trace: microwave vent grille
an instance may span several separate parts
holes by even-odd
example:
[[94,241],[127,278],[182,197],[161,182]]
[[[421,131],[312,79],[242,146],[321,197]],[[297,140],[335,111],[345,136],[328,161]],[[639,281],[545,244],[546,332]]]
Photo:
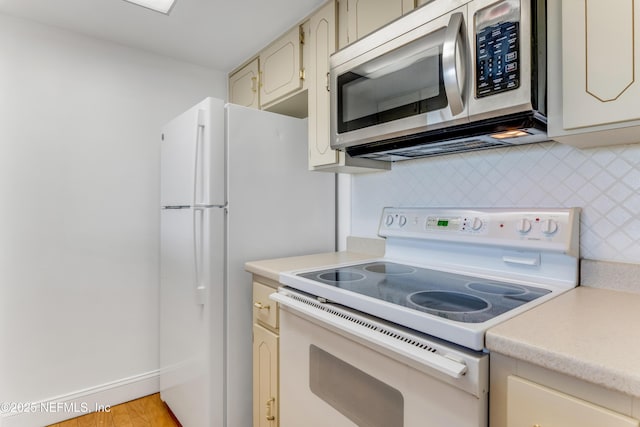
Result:
[[357,156],[380,160],[394,161],[406,159],[419,158],[472,151],[490,148],[508,146],[512,144],[500,141],[489,141],[481,139],[472,139],[474,140],[453,141],[437,144],[431,144],[409,147],[405,149],[395,149],[384,152],[370,153]]
[[[345,152],[353,158],[366,158],[380,161],[393,162],[433,156],[460,153],[493,148],[506,147],[549,141],[546,131],[546,118],[533,111],[474,122],[445,129],[435,129],[430,131],[391,138],[378,140],[346,147]],[[509,132],[518,130],[522,132],[516,136],[502,136]]]

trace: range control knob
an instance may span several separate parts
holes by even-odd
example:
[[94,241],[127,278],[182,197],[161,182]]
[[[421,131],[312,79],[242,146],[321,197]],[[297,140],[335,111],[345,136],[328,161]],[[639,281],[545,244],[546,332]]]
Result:
[[522,218],[517,222],[516,226],[516,230],[521,233],[525,234],[529,232],[531,229],[531,223],[528,219],[524,218]]
[[476,231],[481,229],[484,224],[481,218],[475,217],[470,223],[472,230]]
[[393,224],[394,220],[394,219],[393,215],[387,215],[385,222],[386,226],[391,226]]
[[407,222],[407,218],[403,215],[402,214],[399,218],[399,225],[400,227],[404,227],[405,226]]
[[558,225],[556,221],[551,219],[546,219],[548,220],[543,220],[541,223],[541,231],[546,235],[551,235],[555,233],[558,229]]

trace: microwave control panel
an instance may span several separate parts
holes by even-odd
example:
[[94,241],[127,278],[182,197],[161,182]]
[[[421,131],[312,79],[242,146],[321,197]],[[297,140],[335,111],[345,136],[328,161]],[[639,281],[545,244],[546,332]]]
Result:
[[[519,15],[513,9],[503,8],[509,11],[505,15],[506,20],[495,21],[495,7],[492,14],[494,18],[493,22],[478,22],[483,20],[482,10],[476,17],[476,50],[475,54],[476,62],[476,99],[507,91],[517,89],[520,85],[520,26],[518,21]],[[513,19],[515,14],[517,18]]]

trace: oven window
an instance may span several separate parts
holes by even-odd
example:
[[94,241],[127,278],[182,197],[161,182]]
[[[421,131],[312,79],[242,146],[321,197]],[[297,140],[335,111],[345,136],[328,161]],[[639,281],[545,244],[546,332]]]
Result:
[[444,29],[428,35],[429,41],[425,46],[424,37],[361,65],[344,74],[338,76],[337,82],[338,94],[338,132],[342,133],[445,108],[448,103],[444,89],[442,63],[442,45],[432,40],[442,38]]
[[336,357],[314,345],[310,345],[310,356],[309,383],[312,392],[357,425],[371,427],[402,427],[404,423],[404,400],[401,392]]

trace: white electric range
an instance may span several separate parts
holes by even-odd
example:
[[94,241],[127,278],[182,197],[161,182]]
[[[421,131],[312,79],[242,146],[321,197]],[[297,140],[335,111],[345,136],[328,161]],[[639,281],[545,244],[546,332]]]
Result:
[[[579,208],[555,209],[492,209],[384,208],[377,233],[386,240],[386,254],[381,258],[308,270],[287,272],[280,275],[281,289],[270,297],[280,303],[280,328],[282,419],[283,426],[304,422],[310,427],[308,414],[316,413],[320,425],[344,426],[363,425],[384,427],[421,425],[422,405],[433,405],[430,411],[434,426],[487,426],[488,356],[484,350],[484,335],[489,328],[577,286],[579,249]],[[298,404],[302,398],[305,405],[291,406],[286,402],[295,398]],[[371,406],[387,408],[377,414],[370,411]],[[366,389],[366,399],[353,398]],[[418,386],[407,377],[421,378]],[[309,378],[309,384],[300,384],[299,378]],[[408,366],[412,370],[409,376],[404,371]]]
[[379,235],[387,239],[385,257],[362,263],[332,266],[318,270],[290,272],[281,275],[280,282],[290,287],[472,349],[483,350],[484,334],[488,328],[576,286],[578,277],[578,248],[579,209],[472,209],[385,208],[379,226]]

